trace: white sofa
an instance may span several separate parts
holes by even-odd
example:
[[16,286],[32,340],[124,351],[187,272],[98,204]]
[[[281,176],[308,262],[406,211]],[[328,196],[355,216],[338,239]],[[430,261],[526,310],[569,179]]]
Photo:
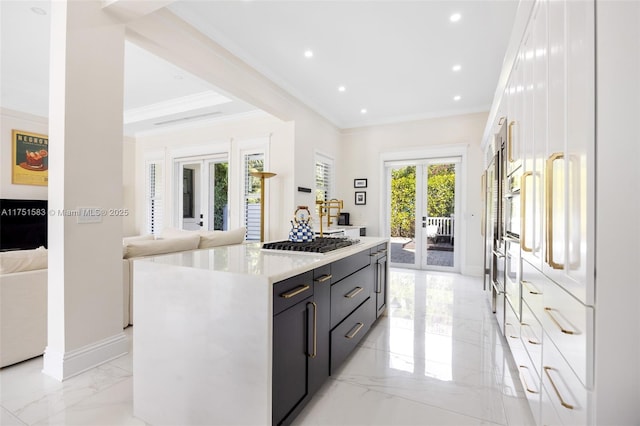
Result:
[[[47,343],[47,277],[46,248],[0,253],[0,368],[43,354]],[[246,231],[243,227],[229,231],[213,231],[204,233],[169,230],[158,240],[150,236],[127,238],[123,239],[123,328],[133,324],[133,261],[140,258],[173,252],[202,249],[218,246],[242,243]]]

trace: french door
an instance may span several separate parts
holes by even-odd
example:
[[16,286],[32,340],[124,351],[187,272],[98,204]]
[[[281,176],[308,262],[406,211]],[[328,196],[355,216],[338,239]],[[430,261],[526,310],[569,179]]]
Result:
[[390,266],[421,269],[459,271],[456,243],[456,213],[460,210],[458,205],[459,181],[456,177],[459,173],[460,157],[452,157],[405,161],[395,161],[385,163],[388,186],[387,190],[388,198],[387,220],[391,242]]
[[181,229],[190,230],[227,230],[228,226],[228,161],[226,156],[185,159],[176,159],[174,163],[176,180],[175,181],[175,190],[176,210],[174,214],[175,225]]

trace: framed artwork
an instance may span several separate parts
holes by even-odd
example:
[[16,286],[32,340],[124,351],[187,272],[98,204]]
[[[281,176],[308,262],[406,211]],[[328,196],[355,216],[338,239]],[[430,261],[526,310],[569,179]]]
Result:
[[18,184],[48,186],[48,136],[14,129],[12,133],[12,184]]
[[354,179],[354,188],[366,188],[367,186],[367,179],[362,178],[360,179]]
[[358,205],[366,205],[366,192],[362,191],[358,191],[356,192],[355,193],[355,204]]

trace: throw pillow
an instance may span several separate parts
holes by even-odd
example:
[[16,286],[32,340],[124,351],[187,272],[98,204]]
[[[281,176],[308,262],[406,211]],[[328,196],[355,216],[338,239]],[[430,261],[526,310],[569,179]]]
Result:
[[200,242],[198,248],[208,248],[234,244],[239,244],[244,241],[246,233],[246,227],[241,227],[236,229],[227,231],[201,231],[200,236]]
[[143,241],[135,241],[128,244],[126,252],[124,256],[125,259],[137,257],[157,255],[175,252],[193,250],[198,248],[200,238],[198,234],[179,238],[172,238]]
[[41,246],[40,248],[29,250],[21,250],[4,252],[0,253],[0,274],[7,274],[15,272],[29,271],[32,270],[46,269],[48,265],[48,256],[47,249]]

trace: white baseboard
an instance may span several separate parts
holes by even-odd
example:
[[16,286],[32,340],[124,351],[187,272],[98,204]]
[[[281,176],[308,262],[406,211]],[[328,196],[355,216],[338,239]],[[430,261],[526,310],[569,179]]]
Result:
[[483,267],[481,266],[466,266],[463,271],[460,272],[464,275],[466,275],[476,277],[482,277],[483,275]]
[[123,355],[128,352],[128,339],[124,332],[115,335],[89,345],[63,353],[55,350],[49,346],[45,349],[43,367],[43,373],[56,379],[62,381]]

